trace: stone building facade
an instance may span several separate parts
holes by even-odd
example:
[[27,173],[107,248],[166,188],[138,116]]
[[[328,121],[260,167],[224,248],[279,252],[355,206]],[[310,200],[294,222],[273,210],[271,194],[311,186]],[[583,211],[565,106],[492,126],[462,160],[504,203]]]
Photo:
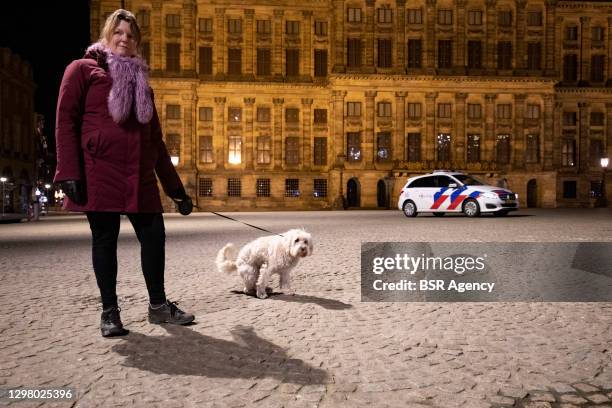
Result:
[[32,68],[30,64],[7,48],[0,48],[0,176],[7,179],[0,186],[5,213],[25,213],[29,204],[30,193],[36,176],[36,161],[37,153],[36,149],[34,99],[35,87]]
[[612,1],[506,0],[314,0],[304,3],[291,1],[91,0],[91,38],[95,41],[106,16],[120,5],[136,13],[143,32],[142,55],[149,61],[154,91],[169,150],[178,160],[177,170],[201,209],[261,209],[392,208],[407,177],[442,168],[468,171],[494,184],[505,178],[510,188],[518,192],[522,207],[593,206],[603,191],[612,202],[612,177],[607,177],[599,162],[612,151]]

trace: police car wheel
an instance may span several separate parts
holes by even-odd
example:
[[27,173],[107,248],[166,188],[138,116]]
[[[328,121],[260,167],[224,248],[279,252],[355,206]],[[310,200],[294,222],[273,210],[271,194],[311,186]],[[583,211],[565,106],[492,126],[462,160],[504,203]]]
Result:
[[417,215],[417,211],[416,206],[413,201],[408,200],[404,203],[403,208],[403,212],[406,217],[414,217]]
[[471,217],[476,217],[480,215],[480,209],[478,204],[476,200],[471,199],[464,201],[463,207],[463,211],[466,216]]
[[443,212],[434,212],[433,215],[437,217],[441,217],[445,215],[445,213]]

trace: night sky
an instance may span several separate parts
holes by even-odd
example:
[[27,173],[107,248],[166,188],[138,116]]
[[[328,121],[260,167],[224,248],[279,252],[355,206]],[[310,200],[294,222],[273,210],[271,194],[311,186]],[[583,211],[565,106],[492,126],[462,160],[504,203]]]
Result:
[[34,74],[34,81],[37,86],[35,96],[35,111],[45,115],[45,132],[54,148],[55,107],[60,84],[64,69],[74,59],[81,58],[90,42],[89,35],[89,0],[71,0],[30,2],[21,0],[6,2],[2,5],[2,17],[0,21],[0,46],[9,48],[32,65]]

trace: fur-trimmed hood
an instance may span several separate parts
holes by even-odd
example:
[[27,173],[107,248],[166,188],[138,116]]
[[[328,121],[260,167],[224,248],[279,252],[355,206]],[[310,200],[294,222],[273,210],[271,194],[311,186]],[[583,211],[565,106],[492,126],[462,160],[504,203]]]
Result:
[[148,80],[148,65],[139,56],[129,57],[120,56],[112,53],[109,48],[98,42],[87,48],[84,58],[95,60],[99,66],[108,72],[113,81],[112,87],[108,97],[108,109],[115,123],[121,123],[128,119],[134,110],[138,122],[145,124],[149,122],[153,115],[153,104],[150,86]]

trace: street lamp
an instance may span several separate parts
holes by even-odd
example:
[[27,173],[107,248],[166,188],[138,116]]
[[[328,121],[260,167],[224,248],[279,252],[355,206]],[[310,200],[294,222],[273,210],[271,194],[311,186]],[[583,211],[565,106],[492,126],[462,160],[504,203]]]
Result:
[[5,177],[0,177],[0,181],[2,184],[2,215],[4,215],[5,211],[5,184],[7,180],[7,178]]
[[609,159],[608,157],[604,157],[600,159],[600,164],[602,168],[602,184],[601,188],[602,202],[602,206],[607,206],[607,199],[605,185],[605,179],[606,171],[609,163]]

